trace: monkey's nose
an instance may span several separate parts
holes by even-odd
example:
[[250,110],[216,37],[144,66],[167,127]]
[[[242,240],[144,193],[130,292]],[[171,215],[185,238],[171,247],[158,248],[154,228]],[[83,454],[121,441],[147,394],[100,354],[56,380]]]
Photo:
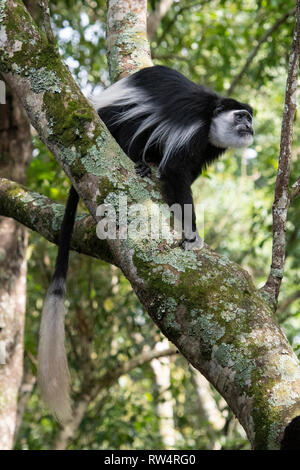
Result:
[[253,135],[254,132],[253,131],[252,125],[247,123],[245,123],[244,126],[244,130],[248,132]]

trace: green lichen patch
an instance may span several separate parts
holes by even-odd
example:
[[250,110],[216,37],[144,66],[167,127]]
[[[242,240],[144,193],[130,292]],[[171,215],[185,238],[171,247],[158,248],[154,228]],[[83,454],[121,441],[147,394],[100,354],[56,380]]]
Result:
[[189,322],[189,336],[196,336],[199,340],[199,342],[202,346],[202,352],[203,356],[207,357],[211,356],[213,346],[222,338],[224,337],[225,331],[225,327],[221,325],[216,321],[215,321],[211,315],[201,315]]
[[169,285],[174,285],[178,282],[178,278],[179,278],[176,272],[169,267],[167,266],[165,266],[162,271],[162,281],[168,284]]
[[248,391],[251,385],[252,381],[252,373],[254,369],[255,371],[256,366],[255,361],[240,354],[237,354],[235,362],[233,366],[233,370],[235,371],[234,381],[238,384],[241,391]]
[[171,321],[170,319],[173,318],[175,322],[175,314],[177,306],[177,301],[172,297],[161,297],[157,310],[157,315],[159,319],[161,319],[165,317],[165,315],[170,315],[168,318],[167,323]]
[[6,0],[0,0],[0,22],[2,22],[4,20],[5,16],[5,12]]
[[115,20],[111,26],[112,31],[119,33],[113,35],[114,39],[114,43],[110,45],[109,54],[109,61],[110,76],[114,82],[124,71],[124,70],[128,64],[128,72],[132,71],[133,72],[142,66],[151,66],[149,44],[146,36],[145,31],[141,29],[140,20],[139,16],[135,12],[131,12],[123,16],[122,20]]
[[158,240],[152,240],[148,239],[142,248],[141,245],[141,250],[137,249],[137,253],[136,256],[142,261],[146,263],[151,262],[158,265],[168,265],[172,267],[179,272],[185,272],[187,269],[192,270],[196,270],[198,266],[197,255],[192,251],[185,251],[179,247],[176,248],[161,246],[161,242]]
[[52,226],[53,230],[57,231],[60,230],[63,217],[65,210],[64,206],[62,205],[55,205],[51,208],[53,209],[53,213]]
[[163,325],[163,329],[167,334],[171,335],[173,341],[177,342],[176,341],[181,335],[181,322],[179,321],[177,312],[178,310],[178,303],[176,299],[172,297],[164,297],[160,297],[160,300],[156,306],[155,317],[160,320],[161,324]]
[[25,77],[28,73],[30,80],[32,90],[36,93],[46,92],[55,93],[59,93],[61,90],[61,81],[52,70],[48,70],[47,68],[43,67],[38,69],[31,68],[25,72]]
[[245,392],[248,396],[252,396],[253,392],[252,388],[253,380],[252,373],[258,369],[255,362],[255,356],[253,357],[246,348],[245,352],[242,347],[237,347],[233,344],[221,343],[218,347],[214,349],[213,358],[224,368],[229,368],[233,373],[234,371],[233,380],[238,386],[240,390]]
[[222,367],[232,367],[234,363],[236,356],[236,349],[234,345],[230,344],[222,343],[217,349],[214,353],[214,357],[219,363]]
[[86,153],[81,157],[81,162],[87,172],[99,177],[105,178],[120,189],[125,187],[124,184],[124,175],[120,169],[126,172],[128,171],[132,172],[133,168],[132,162],[126,157],[122,151],[113,140],[107,130],[105,129],[96,137],[95,144],[87,149]]
[[73,168],[77,175],[81,174],[82,176],[85,172],[80,160],[80,156],[75,146],[73,146],[69,148],[61,148],[60,152],[61,156],[61,159],[63,163]]

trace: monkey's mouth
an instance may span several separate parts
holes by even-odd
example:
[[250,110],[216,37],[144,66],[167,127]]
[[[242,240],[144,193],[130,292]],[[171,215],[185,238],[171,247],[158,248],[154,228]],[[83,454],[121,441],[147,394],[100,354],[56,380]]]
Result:
[[253,129],[240,129],[238,132],[240,136],[253,136],[254,134],[254,133]]

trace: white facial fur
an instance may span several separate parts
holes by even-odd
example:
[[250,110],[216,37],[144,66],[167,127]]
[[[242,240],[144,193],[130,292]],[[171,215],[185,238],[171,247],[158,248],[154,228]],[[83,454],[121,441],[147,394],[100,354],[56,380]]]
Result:
[[211,124],[209,137],[210,143],[219,148],[243,148],[248,146],[253,143],[253,135],[249,134],[242,135],[238,135],[237,128],[234,123],[234,116],[237,110],[233,110],[220,113],[217,117],[213,119]]

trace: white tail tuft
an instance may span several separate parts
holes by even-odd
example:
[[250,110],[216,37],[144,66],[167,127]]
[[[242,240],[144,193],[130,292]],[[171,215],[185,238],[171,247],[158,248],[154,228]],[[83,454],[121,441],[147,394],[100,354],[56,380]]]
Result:
[[44,304],[40,329],[40,334],[38,356],[38,380],[44,400],[58,420],[63,423],[67,422],[72,417],[69,391],[70,377],[65,348],[65,337],[64,318],[65,314],[64,303],[64,280],[55,279],[49,289]]

